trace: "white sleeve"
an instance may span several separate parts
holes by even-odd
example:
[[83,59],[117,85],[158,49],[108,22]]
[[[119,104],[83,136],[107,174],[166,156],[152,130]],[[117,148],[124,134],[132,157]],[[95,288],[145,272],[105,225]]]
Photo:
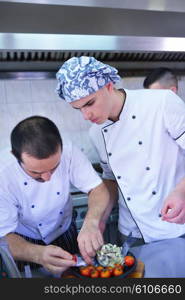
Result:
[[2,237],[11,232],[15,232],[16,229],[18,224],[18,209],[15,204],[14,201],[16,199],[12,199],[12,196],[0,186],[0,237]]
[[101,160],[100,164],[102,168],[103,172],[102,177],[104,179],[115,180],[115,176],[114,176],[112,171],[107,162],[102,162]]
[[88,159],[76,146],[72,145],[71,161],[70,170],[70,180],[73,185],[81,191],[85,193],[87,193],[94,188],[102,183],[102,181],[100,177],[99,177],[97,173],[92,166],[91,162]]
[[173,92],[169,91],[166,95],[165,103],[164,108],[164,118],[165,126],[171,136],[182,149],[185,149],[185,104],[183,100]]

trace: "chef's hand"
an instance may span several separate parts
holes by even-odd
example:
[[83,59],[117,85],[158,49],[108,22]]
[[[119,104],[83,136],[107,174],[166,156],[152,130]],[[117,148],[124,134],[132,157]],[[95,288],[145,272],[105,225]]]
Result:
[[162,219],[163,220],[171,223],[184,224],[185,222],[185,196],[184,192],[178,189],[176,190],[175,190],[166,198],[165,202],[161,211]]
[[73,255],[65,251],[61,248],[57,246],[52,245],[48,245],[46,246],[40,246],[38,254],[39,254],[38,263],[42,265],[43,267],[49,271],[54,274],[59,274],[63,272],[70,267],[74,266],[75,265],[75,261],[73,259]]
[[103,225],[102,223],[101,226],[97,220],[85,220],[81,229],[78,235],[77,239],[80,252],[87,264],[92,264],[92,258],[96,255],[96,251],[104,244],[104,242],[102,234],[103,228],[102,229]]

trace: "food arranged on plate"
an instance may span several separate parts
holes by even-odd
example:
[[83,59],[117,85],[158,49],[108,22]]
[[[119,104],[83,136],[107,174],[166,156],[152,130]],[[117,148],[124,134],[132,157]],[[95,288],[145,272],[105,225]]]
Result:
[[87,277],[96,278],[108,278],[114,276],[119,276],[123,274],[124,272],[124,266],[118,264],[113,267],[103,267],[99,265],[100,266],[91,266],[93,265],[84,266],[80,267],[79,270],[80,274]]
[[73,269],[77,276],[83,277],[98,278],[122,277],[126,277],[130,272],[134,271],[134,270],[136,266],[136,259],[129,251],[126,256],[123,256],[121,252],[122,248],[111,244],[109,243],[104,245],[97,251],[96,258],[97,263],[93,265],[87,265],[74,268]]
[[110,243],[103,245],[100,250],[97,251],[97,259],[100,264],[101,265],[105,267],[108,266],[114,267],[115,264],[118,264],[123,265],[124,261],[124,258],[122,254],[121,253],[122,247],[119,247]]

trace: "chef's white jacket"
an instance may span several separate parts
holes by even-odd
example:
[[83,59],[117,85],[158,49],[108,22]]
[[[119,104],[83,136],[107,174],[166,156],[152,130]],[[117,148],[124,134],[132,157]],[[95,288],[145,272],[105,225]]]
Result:
[[108,121],[100,125],[93,125],[90,129],[90,136],[99,153],[103,172],[103,178],[116,180],[118,184],[121,195],[119,198],[119,228],[120,232],[127,235],[131,230],[134,237],[143,237],[145,242],[149,242],[162,239],[177,237],[185,233],[185,225],[166,222],[161,220],[159,214],[166,198],[185,175],[185,104],[176,94],[169,90],[125,90],[126,94],[126,100],[118,121],[114,122]]
[[102,181],[93,168],[91,164],[81,151],[68,141],[63,148],[60,164],[52,175],[50,180],[46,182],[38,182],[27,174],[25,172],[18,163],[16,159],[11,160],[7,165],[1,166],[0,177],[0,237],[12,232],[16,232],[35,239],[41,239],[47,244],[49,243],[66,231],[70,225],[72,217],[72,201],[70,195],[70,183],[81,191],[87,193],[92,189],[99,185]]

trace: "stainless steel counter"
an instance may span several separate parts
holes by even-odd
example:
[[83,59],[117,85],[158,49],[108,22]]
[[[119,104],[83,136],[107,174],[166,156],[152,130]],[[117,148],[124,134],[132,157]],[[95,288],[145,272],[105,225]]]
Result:
[[145,273],[144,278],[185,278],[185,238],[175,238],[173,239],[164,240],[155,242],[141,246],[131,248],[131,252],[145,264]]

